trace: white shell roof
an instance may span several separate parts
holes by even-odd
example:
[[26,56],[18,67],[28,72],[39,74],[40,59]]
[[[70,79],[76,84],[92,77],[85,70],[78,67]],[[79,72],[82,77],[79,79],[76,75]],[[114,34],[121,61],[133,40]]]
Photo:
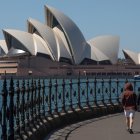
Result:
[[18,49],[16,49],[12,47],[12,49],[11,47],[7,54],[8,57],[12,57],[15,56],[13,57],[20,56],[27,55],[28,53],[22,50]]
[[84,53],[83,55],[83,59],[86,58],[93,60],[98,62],[106,60],[109,60],[109,58],[102,52],[95,47],[91,44],[89,43],[87,46],[87,48]]
[[70,59],[72,62],[72,57],[68,46],[67,42],[63,33],[58,27],[54,27],[53,29],[55,33],[56,37],[58,43],[57,44],[59,52],[59,56],[58,61],[60,58],[61,57],[62,57]]
[[53,61],[54,59],[50,51],[48,46],[45,42],[39,35],[35,34],[33,34],[33,38],[35,50],[35,55],[39,54],[37,53],[45,54],[50,56]]
[[64,34],[67,39],[73,59],[74,59],[74,63],[78,64],[79,62],[80,64],[81,60],[82,55],[86,48],[84,47],[86,47],[86,43],[85,39],[83,35],[79,29],[73,21],[68,17],[61,12],[57,10],[56,9],[46,5],[45,7],[46,9],[47,25],[51,27],[52,27],[53,20],[52,16],[56,19],[63,30]]
[[99,61],[109,60],[109,58],[102,52],[100,50],[93,46],[91,46],[91,59],[94,57],[98,58],[95,60],[97,61],[101,62]]
[[97,37],[92,39],[88,41],[90,45],[94,46],[95,47],[99,50],[107,57],[108,57],[112,64],[116,64],[118,59],[119,45],[119,37],[117,36],[99,36]]
[[54,33],[52,29],[48,26],[38,21],[33,19],[29,19],[28,22],[28,32],[33,34],[34,28],[38,31],[39,35],[44,39],[50,50],[54,58],[57,60],[58,56],[57,46]]
[[[11,49],[9,48],[14,47],[15,49],[19,49],[24,51],[29,52],[33,55],[35,54],[35,52],[33,44],[33,38],[32,34],[22,31],[9,29],[5,29],[4,31],[3,29],[3,32],[5,36],[5,41],[6,39],[8,49]],[[11,46],[11,43],[10,43],[12,39],[13,37],[16,41],[17,39],[17,46],[15,43],[15,46]],[[18,44],[20,43],[21,45]]]
[[[23,51],[28,54],[29,53],[32,55],[38,55],[39,53],[47,55],[49,55],[53,61],[60,61],[60,57],[66,58],[71,60],[73,64],[79,64],[86,58],[96,61],[101,62],[99,61],[109,60],[112,64],[116,64],[118,59],[119,45],[119,37],[117,36],[110,36],[112,35],[104,36],[99,36],[90,40],[87,43],[82,33],[75,23],[68,17],[61,12],[54,8],[46,5],[45,8],[46,17],[47,21],[47,25],[33,19],[29,19],[28,22],[28,32],[10,29],[4,29],[3,32],[5,37],[5,41],[0,41],[0,46],[6,54],[7,54],[10,49],[12,50],[11,52],[15,52]],[[136,64],[139,63],[140,65],[140,54],[136,54],[130,51],[124,50]]]
[[[7,29],[9,30],[3,30],[4,34],[5,34],[5,38],[8,43],[10,46],[8,46],[9,51],[12,48],[18,49],[28,52],[33,55],[37,55],[39,53],[45,54],[50,56],[52,60],[54,60],[52,55],[47,45],[43,39],[39,36],[35,34],[32,34],[25,32],[17,30],[13,30]],[[12,46],[10,44],[10,43],[12,39],[13,38],[15,39],[17,43],[16,42],[14,46]],[[23,45],[20,45],[21,44]]]
[[132,51],[128,50],[123,50],[123,53],[127,54],[128,57],[136,64],[140,64],[140,53],[136,53]]
[[[72,58],[68,47],[66,42],[64,38],[63,32],[56,27],[54,30],[48,26],[44,24],[39,22],[39,21],[33,19],[29,19],[28,22],[28,32],[33,33],[34,33],[34,28],[36,29],[39,34],[45,41],[52,54],[51,56],[53,57],[54,55],[54,59],[57,61],[59,61],[60,57],[68,58],[68,59],[72,60]],[[64,44],[63,42],[64,40]]]
[[8,52],[8,50],[7,45],[5,40],[0,40],[0,46],[6,55]]
[[82,58],[81,62],[86,58],[91,59],[95,61],[97,61],[97,59],[95,55],[93,55],[91,48],[91,47],[87,42],[86,48],[82,56],[84,57]]

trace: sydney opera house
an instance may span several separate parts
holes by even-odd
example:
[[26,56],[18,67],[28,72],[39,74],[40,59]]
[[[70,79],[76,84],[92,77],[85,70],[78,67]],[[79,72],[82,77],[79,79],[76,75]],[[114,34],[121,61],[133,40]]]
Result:
[[4,39],[6,40],[0,40],[0,73],[2,74],[6,72],[7,74],[21,76],[29,75],[29,74],[42,76],[47,75],[47,76],[56,75],[76,75],[80,72],[82,75],[86,74],[90,75],[94,75],[121,74],[133,74],[131,68],[133,67],[135,73],[139,73],[138,69],[140,62],[140,55],[132,52],[128,50],[123,50],[125,58],[130,61],[130,65],[125,64],[119,65],[118,63],[119,43],[120,39],[119,36],[106,35],[93,38],[87,41],[82,33],[75,23],[68,17],[64,14],[58,10],[47,5],[45,7],[45,16],[46,22],[45,24],[31,18],[27,20],[27,31],[23,31],[11,29],[3,29]]

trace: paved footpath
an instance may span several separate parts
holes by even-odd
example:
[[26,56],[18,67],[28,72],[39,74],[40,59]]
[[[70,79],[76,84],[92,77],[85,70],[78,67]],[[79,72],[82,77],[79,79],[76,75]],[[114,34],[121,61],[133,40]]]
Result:
[[95,119],[88,120],[71,125],[68,126],[57,131],[53,133],[48,137],[44,140],[140,140],[140,112],[136,112],[135,117],[134,124],[133,128],[134,134],[129,134],[126,130],[125,119],[123,113],[115,114],[102,117],[98,118],[93,118]]

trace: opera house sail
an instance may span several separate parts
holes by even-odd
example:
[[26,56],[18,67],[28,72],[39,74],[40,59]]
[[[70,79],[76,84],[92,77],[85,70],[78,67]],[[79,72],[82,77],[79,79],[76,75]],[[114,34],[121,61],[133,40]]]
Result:
[[[120,38],[115,35],[104,35],[95,37],[87,41],[82,33],[76,24],[70,18],[60,11],[50,6],[45,5],[45,16],[46,22],[42,23],[35,19],[29,18],[27,21],[28,28],[27,31],[23,31],[12,29],[3,29],[3,32],[5,40],[1,40],[0,43],[1,50],[0,51],[0,56],[1,62],[5,63],[8,67],[4,71],[15,68],[16,70],[14,74],[17,75],[27,75],[29,71],[36,75],[51,75],[52,73],[56,73],[57,68],[57,74],[64,73],[67,71],[71,71],[76,65],[77,67],[90,65],[94,66],[99,65],[113,65],[117,64],[118,59],[119,47]],[[132,55],[128,55],[132,58],[131,59],[135,61]],[[11,61],[11,66],[8,65],[8,61]]]

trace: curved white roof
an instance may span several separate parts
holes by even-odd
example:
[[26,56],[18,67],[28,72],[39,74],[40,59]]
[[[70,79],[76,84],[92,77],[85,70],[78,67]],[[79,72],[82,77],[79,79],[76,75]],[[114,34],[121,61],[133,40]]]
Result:
[[[3,30],[5,37],[6,40],[8,44],[8,49],[14,48],[16,50],[22,50],[26,52],[28,52],[32,55],[37,55],[39,53],[45,54],[50,56],[52,60],[54,60],[52,55],[47,45],[43,39],[38,35],[36,34],[32,34],[25,32],[17,30],[13,30],[7,29],[9,30]],[[18,53],[20,51],[14,51]]]
[[0,47],[3,51],[6,55],[8,52],[8,50],[7,45],[5,40],[0,40]]
[[28,32],[33,34],[35,31],[36,30],[39,34],[45,41],[51,52],[55,60],[57,60],[58,56],[57,46],[54,33],[52,29],[48,26],[38,21],[33,19],[29,19],[28,22]]
[[60,25],[64,33],[70,49],[73,59],[74,63],[77,64],[81,62],[81,58],[84,51],[85,51],[86,43],[85,39],[83,35],[79,29],[73,21],[68,17],[61,12],[57,10],[56,9],[46,5],[45,7],[47,20],[47,25],[51,27],[52,28],[58,25]]
[[88,41],[90,45],[94,46],[96,48],[102,52],[108,59],[109,57],[109,61],[110,60],[112,64],[116,64],[118,59],[119,45],[119,37],[117,36],[99,36],[97,37],[92,39]]
[[33,34],[33,38],[35,50],[35,55],[38,55],[38,53],[43,54],[50,56],[50,57],[53,61],[54,59],[51,52],[50,51],[49,47],[48,46],[45,42],[39,35],[35,34]]
[[7,43],[8,50],[13,47],[13,48],[22,50],[28,52],[30,52],[33,56],[35,53],[33,42],[33,38],[32,34],[22,31],[9,29],[4,29],[3,31],[5,38],[5,39]]
[[[36,20],[32,19],[29,19],[28,22],[28,32],[32,33],[33,34],[34,32],[42,37],[42,39],[44,39],[47,45],[50,50],[51,54],[52,52],[52,58],[54,55],[54,59],[57,61],[59,61],[60,57],[68,58],[68,59],[72,60],[72,59],[69,49],[66,44],[65,41],[63,44],[64,39],[62,36],[63,33],[59,33],[63,31],[61,31],[56,27],[54,30],[48,26],[41,23]],[[63,38],[63,40],[61,39]]]
[[12,49],[11,47],[7,54],[8,57],[12,57],[15,56],[13,57],[19,56],[28,55],[28,52],[22,51],[24,50],[16,49],[12,47]]
[[88,44],[87,47],[87,48],[84,53],[83,56],[83,58],[87,58],[98,62],[108,60],[110,59],[102,52],[95,47],[93,46],[95,45],[90,44],[92,45]]
[[100,61],[98,62],[108,60],[110,59],[101,51],[97,48],[93,46],[91,46],[91,59],[93,56],[97,58],[96,61]]
[[81,62],[86,58],[91,59],[95,61],[97,61],[97,59],[95,55],[94,54],[93,52],[92,54],[92,50],[90,45],[88,44],[87,43],[86,48],[82,56],[84,57],[82,58]]
[[[78,64],[82,63],[85,58],[93,60],[97,62],[104,61],[109,61],[113,64],[116,64],[118,59],[119,45],[119,37],[117,36],[110,36],[112,35],[104,36],[100,36],[92,39],[87,42],[86,41],[83,35],[80,30],[74,22],[68,17],[61,12],[56,9],[49,6],[45,6],[46,17],[47,21],[47,25],[40,22],[34,19],[29,19],[28,22],[28,32],[21,31],[17,30],[7,29],[3,30],[6,42],[0,42],[0,47],[8,54],[9,51],[9,55],[16,54],[20,53],[22,56],[22,53],[27,54],[35,55],[44,54],[48,56],[54,61],[64,61],[69,62],[69,60],[74,64]],[[139,63],[139,58],[133,58],[134,56],[133,54],[127,51],[126,51],[133,60],[137,63]]]
[[130,59],[136,64],[140,64],[140,53],[136,53],[132,51],[128,50],[122,50],[126,58],[126,54],[128,58],[129,56],[129,60]]
[[72,58],[68,45],[65,37],[63,32],[58,28],[60,27],[54,27],[53,29],[55,33],[57,42],[57,44],[59,52],[59,56],[58,61],[61,57],[65,58],[70,59],[72,63]]

